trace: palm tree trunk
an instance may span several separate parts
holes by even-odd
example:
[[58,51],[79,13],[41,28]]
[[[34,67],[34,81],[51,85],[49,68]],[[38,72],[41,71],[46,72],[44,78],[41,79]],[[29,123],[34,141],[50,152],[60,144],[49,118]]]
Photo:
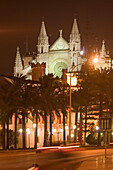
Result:
[[36,123],[35,136],[35,144],[34,148],[36,149],[37,148],[37,144],[38,140],[37,141],[38,135],[37,131],[38,133],[38,117],[36,113]]
[[87,106],[85,106],[85,126],[84,139],[84,145],[86,141],[87,126]]
[[52,146],[52,115],[50,113],[50,146]]
[[65,131],[65,113],[63,113],[63,140],[64,146],[66,144]]
[[23,121],[22,125],[23,133],[23,149],[27,148],[26,147],[26,143],[25,145],[26,141],[26,132],[25,119],[25,115],[23,113]]
[[102,116],[102,108],[103,100],[103,96],[104,95],[100,94],[100,105],[99,118],[99,124],[98,137],[98,145],[100,145],[100,131],[101,123],[100,119]]
[[17,149],[17,116],[15,112],[15,149]]
[[47,113],[45,111],[44,116],[44,146],[47,146]]
[[7,119],[7,149],[9,149],[9,119]]
[[83,131],[82,124],[82,107],[80,105],[80,117],[79,130],[78,136],[80,136],[78,138],[81,145],[83,143],[82,136],[82,129]]
[[77,107],[75,119],[75,126],[76,126],[74,130],[74,142],[76,142],[77,138],[77,126],[78,114],[78,107]]
[[2,146],[3,144],[3,150],[5,150],[5,142],[6,144],[5,139],[5,122],[3,122],[3,141]]

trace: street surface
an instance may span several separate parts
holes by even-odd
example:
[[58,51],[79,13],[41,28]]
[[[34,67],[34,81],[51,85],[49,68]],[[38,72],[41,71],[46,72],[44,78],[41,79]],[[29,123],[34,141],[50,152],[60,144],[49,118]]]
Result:
[[[72,151],[57,152],[53,152],[48,151],[36,154],[36,152],[31,150],[29,151],[0,151],[0,170],[25,170],[29,169],[32,165],[32,164],[37,163],[39,166],[40,170],[71,170],[79,167],[82,161],[88,158],[92,158],[98,156],[104,155],[105,151],[104,149],[85,150],[77,149]],[[107,155],[113,155],[113,149],[107,149]]]

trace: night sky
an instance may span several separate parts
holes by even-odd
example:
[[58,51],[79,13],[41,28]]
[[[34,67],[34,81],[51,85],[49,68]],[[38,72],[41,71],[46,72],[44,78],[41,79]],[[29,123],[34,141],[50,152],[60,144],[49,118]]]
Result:
[[26,50],[26,39],[28,42],[28,47],[29,51],[36,51],[37,40],[40,29],[42,18],[45,22],[47,30],[47,33],[50,39],[50,45],[59,37],[59,29],[63,29],[63,37],[69,42],[69,35],[71,31],[72,27],[73,19],[76,18],[78,23],[83,45],[85,45],[85,36],[87,31],[91,41],[95,42],[96,46],[100,48],[103,38],[106,42],[106,46],[110,53],[113,53],[113,0],[0,0],[0,74],[9,75],[13,75],[14,60],[16,53],[16,47],[19,46],[21,54],[24,54]]

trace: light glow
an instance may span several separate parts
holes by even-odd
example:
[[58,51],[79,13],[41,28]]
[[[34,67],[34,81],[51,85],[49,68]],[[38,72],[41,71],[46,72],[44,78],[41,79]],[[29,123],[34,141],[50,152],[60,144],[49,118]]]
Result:
[[74,136],[74,134],[71,134],[72,139]]
[[83,55],[84,53],[83,49],[81,52],[80,50],[80,55]]
[[19,131],[21,134],[23,130],[21,129],[19,129]]
[[60,129],[60,132],[63,132],[63,129]]
[[93,61],[93,63],[98,63],[98,59],[96,58],[94,58]]
[[54,149],[63,149],[76,148],[81,147],[78,145],[74,146],[55,146],[47,147],[43,147],[37,148],[37,150],[41,150]]
[[34,122],[33,127],[36,128],[36,123],[35,124]]
[[76,129],[76,125],[73,125],[73,129]]
[[[76,86],[77,83],[77,79],[74,75],[73,77],[73,73],[68,73],[67,76],[67,83],[72,86]],[[70,80],[71,77],[71,82]]]
[[64,127],[67,129],[68,129],[68,126]]
[[26,130],[28,135],[29,133],[30,135],[30,129],[28,128]]
[[99,128],[100,127],[96,126],[96,130],[99,130]]
[[56,129],[52,130],[55,132],[56,132]]

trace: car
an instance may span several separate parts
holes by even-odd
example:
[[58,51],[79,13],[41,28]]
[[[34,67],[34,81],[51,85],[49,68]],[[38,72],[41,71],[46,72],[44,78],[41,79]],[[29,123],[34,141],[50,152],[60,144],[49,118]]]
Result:
[[37,164],[33,164],[31,168],[27,169],[30,170],[39,170],[39,165]]

